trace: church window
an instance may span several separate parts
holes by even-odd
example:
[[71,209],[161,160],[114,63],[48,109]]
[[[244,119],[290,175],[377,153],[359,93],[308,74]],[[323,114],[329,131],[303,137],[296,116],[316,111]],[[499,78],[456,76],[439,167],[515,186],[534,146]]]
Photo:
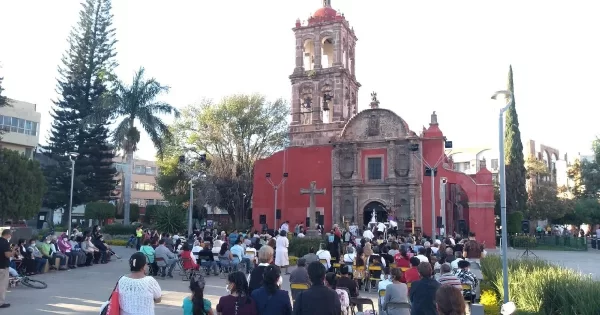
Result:
[[368,176],[368,180],[372,181],[373,180],[381,180],[382,178],[382,158],[380,157],[371,157],[367,159]]
[[333,40],[330,38],[325,38],[323,41],[321,49],[322,49],[321,54],[321,64],[322,68],[328,68],[332,66],[334,61],[334,51]]

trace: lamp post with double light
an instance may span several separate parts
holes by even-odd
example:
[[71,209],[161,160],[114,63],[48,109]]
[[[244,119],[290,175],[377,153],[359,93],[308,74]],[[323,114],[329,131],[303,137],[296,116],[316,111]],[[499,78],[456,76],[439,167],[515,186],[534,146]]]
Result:
[[276,186],[274,183],[271,179],[271,173],[266,173],[266,178],[267,182],[271,185],[274,190],[274,224],[273,229],[276,230],[277,228],[277,215],[278,195],[278,190],[285,182],[287,180],[288,174],[287,172],[284,172],[281,181]]

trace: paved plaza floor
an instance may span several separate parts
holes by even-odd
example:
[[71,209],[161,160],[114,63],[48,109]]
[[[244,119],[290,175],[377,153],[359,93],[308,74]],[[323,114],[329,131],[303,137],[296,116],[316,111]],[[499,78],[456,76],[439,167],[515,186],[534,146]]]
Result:
[[[114,250],[123,258],[119,260],[113,260],[108,264],[50,273],[34,277],[48,283],[48,288],[44,290],[33,289],[21,286],[11,289],[7,294],[7,302],[12,304],[10,310],[16,314],[61,314],[65,315],[78,314],[98,314],[100,306],[107,298],[119,277],[128,273],[128,258],[135,250],[119,247]],[[549,260],[561,265],[578,270],[587,274],[593,274],[596,279],[600,280],[597,273],[600,256],[599,250],[584,252],[535,251],[536,255],[540,258]],[[176,275],[173,279],[157,279],[163,291],[162,302],[156,306],[156,315],[178,315],[182,313],[181,306],[183,298],[189,294],[188,284]],[[214,276],[206,277],[207,283],[204,296],[211,301],[215,307],[220,297],[226,294],[225,287],[225,280]],[[517,257],[523,251],[509,250],[509,257]],[[284,279],[283,288],[289,288],[287,275]],[[361,292],[361,295],[375,298],[375,295]]]

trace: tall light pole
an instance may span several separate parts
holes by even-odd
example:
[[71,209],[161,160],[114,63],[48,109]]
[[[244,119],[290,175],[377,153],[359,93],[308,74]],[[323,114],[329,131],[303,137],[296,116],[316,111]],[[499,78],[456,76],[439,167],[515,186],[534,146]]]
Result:
[[507,104],[499,110],[498,126],[499,136],[498,134],[499,160],[499,176],[501,217],[502,237],[501,243],[502,257],[503,283],[504,303],[508,303],[509,299],[508,280],[508,270],[507,245],[508,241],[507,232],[506,194],[505,169],[505,157],[504,153],[505,149],[504,144],[504,114],[513,103],[513,97],[511,91],[501,90],[503,91],[498,91],[493,94],[492,99],[497,100],[499,96],[503,96],[507,100]]
[[[435,164],[431,165],[425,160],[420,152],[419,144],[414,143],[410,145],[410,150],[414,152],[414,156],[418,158],[426,167],[425,176],[429,175],[431,179],[431,213],[432,235],[431,233],[432,240],[436,240],[436,213],[435,206],[436,208],[435,198],[435,174],[436,176],[438,166],[442,164],[444,160],[444,158],[447,154],[444,152],[438,159]],[[452,149],[452,141],[444,140],[444,149]],[[441,202],[445,202],[443,199]]]
[[282,179],[281,180],[279,184],[275,185],[271,179],[271,173],[266,173],[266,177],[267,181],[272,187],[274,190],[274,224],[273,229],[276,230],[277,221],[277,217],[276,215],[277,211],[278,199],[278,189],[283,185],[286,180],[288,176],[288,173],[283,173]]
[[68,154],[71,162],[71,178],[70,195],[69,208],[68,213],[67,234],[69,236],[71,235],[72,219],[72,213],[73,195],[74,185],[75,163],[75,159],[80,155],[76,152],[71,152]]
[[[194,176],[191,175],[192,170],[186,166],[185,162],[186,162],[186,155],[179,155],[179,164],[191,177],[189,181],[190,189],[190,194],[188,214],[188,233],[187,237],[193,233],[193,215],[194,193],[194,180],[202,177],[206,177],[206,175],[202,170],[198,175]],[[203,152],[198,153],[200,163],[204,163],[206,160],[206,154],[207,153]]]

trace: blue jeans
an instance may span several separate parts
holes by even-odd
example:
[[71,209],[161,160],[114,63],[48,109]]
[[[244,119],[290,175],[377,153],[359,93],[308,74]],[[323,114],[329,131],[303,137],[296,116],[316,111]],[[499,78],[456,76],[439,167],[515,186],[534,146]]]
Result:
[[216,261],[201,261],[201,266],[207,270],[207,275],[211,270],[212,269],[215,274],[218,274],[218,265]]
[[37,274],[42,273],[47,262],[47,259],[43,258],[35,257],[36,271]]

